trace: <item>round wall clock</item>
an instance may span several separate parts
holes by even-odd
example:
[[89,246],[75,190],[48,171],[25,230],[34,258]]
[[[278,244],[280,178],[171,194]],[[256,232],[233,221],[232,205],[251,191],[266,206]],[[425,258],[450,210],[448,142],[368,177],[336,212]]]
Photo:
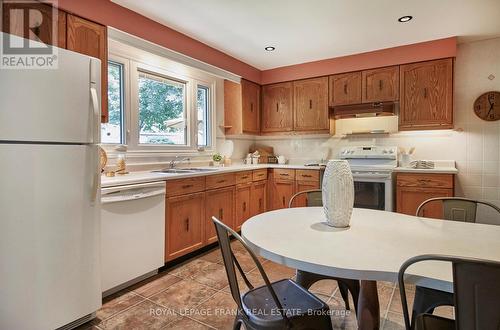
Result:
[[500,120],[500,91],[491,91],[483,94],[478,97],[474,103],[474,111],[477,116],[482,119],[488,121],[493,121]]

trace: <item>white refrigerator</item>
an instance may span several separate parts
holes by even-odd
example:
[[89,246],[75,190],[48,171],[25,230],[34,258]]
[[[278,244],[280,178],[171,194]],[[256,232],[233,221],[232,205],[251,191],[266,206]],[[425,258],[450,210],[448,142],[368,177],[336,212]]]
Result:
[[59,48],[58,53],[58,69],[0,70],[0,329],[53,329],[65,326],[72,328],[87,319],[101,306],[100,256],[100,178],[98,149],[100,125],[100,61],[96,59]]

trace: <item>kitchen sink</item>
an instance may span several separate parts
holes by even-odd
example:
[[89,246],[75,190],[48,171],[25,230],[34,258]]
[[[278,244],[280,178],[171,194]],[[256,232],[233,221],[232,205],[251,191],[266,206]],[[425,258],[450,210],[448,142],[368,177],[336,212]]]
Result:
[[151,172],[176,174],[191,173],[209,172],[213,171],[217,171],[219,169],[211,168],[166,168],[168,169],[156,170]]

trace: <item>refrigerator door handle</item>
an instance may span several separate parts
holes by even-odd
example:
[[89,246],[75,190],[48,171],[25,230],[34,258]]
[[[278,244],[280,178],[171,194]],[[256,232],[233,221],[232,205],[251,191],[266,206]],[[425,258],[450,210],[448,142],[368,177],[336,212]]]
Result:
[[95,150],[92,152],[93,158],[93,163],[96,164],[96,168],[93,172],[92,178],[91,197],[91,204],[94,205],[97,201],[98,194],[100,190],[100,169],[99,154],[98,145],[94,145],[91,147]]
[[92,121],[93,128],[92,133],[93,131],[93,142],[96,143],[100,143],[100,138],[99,134],[100,132],[99,125],[101,120],[100,119],[100,112],[98,96],[97,90],[94,83],[92,83],[91,86],[90,90],[92,102],[93,112],[93,123]]

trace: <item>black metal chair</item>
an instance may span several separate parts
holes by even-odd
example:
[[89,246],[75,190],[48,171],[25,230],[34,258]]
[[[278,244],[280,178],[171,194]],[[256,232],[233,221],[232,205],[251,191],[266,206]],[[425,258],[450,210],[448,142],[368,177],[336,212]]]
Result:
[[493,204],[485,201],[476,200],[460,197],[438,197],[428,199],[421,203],[417,209],[416,214],[417,216],[421,216],[423,211],[428,204],[432,202],[441,201],[443,206],[443,220],[447,220],[467,222],[471,222],[475,223],[477,216],[477,205],[484,205],[493,209],[500,214],[500,208]]
[[[398,278],[403,311],[406,329],[427,330],[467,330],[471,329],[490,330],[500,330],[500,313],[499,309],[500,297],[500,262],[496,262],[478,259],[439,255],[422,255],[411,258],[403,263],[399,271]],[[452,263],[455,315],[455,320],[449,319],[426,313],[411,316],[411,321],[409,314],[404,279],[404,275],[408,267],[421,261],[440,261]]]
[[[332,329],[332,327],[328,305],[292,280],[284,279],[271,283],[268,278],[261,264],[254,253],[237,233],[216,218],[212,217],[215,226],[232,296],[237,305],[237,314],[235,318],[233,329],[240,329],[242,324],[249,330],[268,329]],[[233,236],[242,244],[253,260],[265,283],[264,286],[254,288],[243,271],[231,249],[229,235]],[[240,292],[236,272],[235,265],[249,290],[241,296]]]
[[[347,279],[322,275],[296,269],[296,281],[305,288],[308,289],[315,283],[321,280],[333,280],[337,281],[339,289],[347,310],[350,310],[348,294],[350,290],[353,299],[355,311],[357,310],[358,298],[359,297],[360,285],[358,280]],[[307,190],[294,194],[290,199],[288,207],[291,208],[296,198],[302,195],[306,195],[306,206],[309,207],[322,206],[322,189],[313,189],[311,190]]]
[[[500,208],[493,204],[485,201],[474,200],[461,197],[438,197],[426,200],[417,208],[416,215],[421,216],[427,205],[433,202],[442,202],[443,214],[443,220],[459,221],[464,222],[470,222],[475,223],[477,218],[478,205],[484,205],[498,212],[500,221]],[[432,313],[436,307],[448,305],[453,307],[454,299],[452,293],[442,291],[419,286],[416,286],[413,308],[413,315],[416,315],[424,313]]]

